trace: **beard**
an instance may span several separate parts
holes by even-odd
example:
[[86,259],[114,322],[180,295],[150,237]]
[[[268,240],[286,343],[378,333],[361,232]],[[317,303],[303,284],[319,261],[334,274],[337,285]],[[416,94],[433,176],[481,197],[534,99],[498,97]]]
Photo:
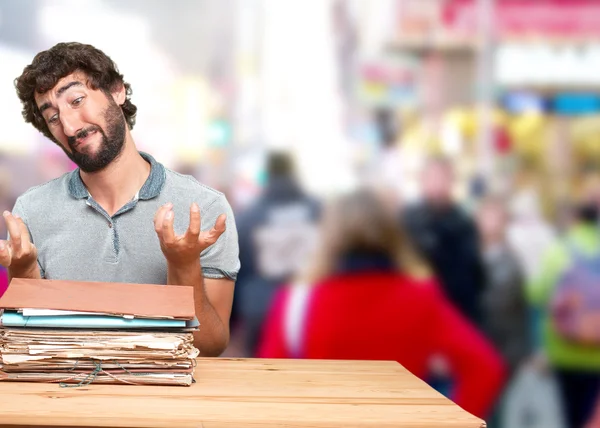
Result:
[[[68,142],[71,152],[63,149],[67,155],[83,172],[90,173],[101,171],[117,158],[121,153],[125,144],[126,126],[127,126],[120,107],[111,97],[108,97],[109,104],[103,115],[105,122],[106,131],[100,127],[95,125],[90,126],[80,131],[74,136],[68,138]],[[91,147],[85,146],[81,152],[76,149],[77,140],[87,137],[89,133],[96,131],[102,136],[100,146],[96,152],[89,152]]]

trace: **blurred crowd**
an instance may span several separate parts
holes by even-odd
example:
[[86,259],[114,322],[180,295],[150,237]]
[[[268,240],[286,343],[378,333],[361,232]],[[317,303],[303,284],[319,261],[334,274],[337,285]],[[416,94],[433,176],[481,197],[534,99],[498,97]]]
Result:
[[[592,171],[600,171],[600,31],[594,20],[600,15],[600,0],[335,0],[314,2],[265,0],[89,1],[80,9],[69,0],[0,1],[0,94],[4,95],[0,125],[0,211],[11,210],[19,194],[75,168],[62,151],[22,122],[12,81],[37,52],[59,41],[74,40],[95,44],[114,59],[134,89],[133,98],[140,106],[134,138],[139,147],[167,166],[225,193],[236,214],[241,264],[233,305],[230,345],[223,356],[240,357],[394,360],[472,413],[486,419],[490,428],[600,428],[600,180]],[[107,32],[104,21],[129,30],[126,44],[120,32]],[[0,296],[7,287],[6,273],[0,267]],[[99,25],[72,26],[73,20]],[[494,168],[478,168],[488,160]]]
[[[441,154],[426,157],[417,175],[418,198],[403,198],[402,172],[387,180],[366,180],[350,189],[327,197],[310,194],[298,176],[295,156],[286,151],[270,151],[266,155],[264,184],[259,193],[243,204],[235,204],[235,188],[219,188],[232,200],[238,229],[241,266],[236,286],[231,324],[232,340],[224,355],[239,357],[394,360],[469,411],[487,420],[490,427],[592,428],[600,425],[600,263],[600,177],[588,172],[579,187],[550,220],[544,212],[538,192],[531,188],[492,187],[477,179],[461,197],[455,191],[459,178],[454,160]],[[29,187],[48,180],[75,167],[60,153],[48,152],[35,158],[0,157],[0,210],[12,209],[17,196]],[[196,169],[183,166],[175,169],[206,181]],[[7,286],[6,272],[0,270],[0,295]]]
[[[560,209],[559,222],[545,216],[537,191],[525,189],[486,190],[486,186],[472,186],[471,192],[458,198],[455,191],[458,178],[453,160],[442,155],[431,155],[423,162],[417,178],[419,198],[403,199],[394,183],[365,180],[350,190],[325,197],[308,193],[298,177],[295,157],[286,151],[273,151],[266,154],[264,187],[247,204],[233,204],[239,236],[241,268],[237,281],[231,322],[232,340],[224,356],[239,357],[394,360],[464,408],[487,420],[490,427],[524,427],[589,428],[600,426],[600,292],[600,178],[589,173],[579,191]],[[75,166],[62,156],[45,155],[37,166],[15,157],[0,158],[0,209],[11,209],[17,196],[31,183],[12,182],[16,170],[32,170],[31,182],[40,183]],[[6,272],[0,270],[0,295],[7,286]],[[198,176],[197,171],[180,167],[181,172]],[[221,188],[230,197],[236,189]]]
[[451,159],[433,155],[425,161],[419,175],[420,198],[405,202],[383,185],[365,185],[323,201],[306,193],[295,175],[293,157],[277,151],[267,158],[267,184],[257,200],[237,212],[242,266],[236,287],[232,325],[233,336],[228,355],[274,358],[359,359],[395,360],[469,411],[487,419],[490,427],[590,427],[598,425],[600,378],[600,335],[598,309],[600,270],[600,183],[594,175],[587,176],[582,191],[569,201],[560,229],[546,219],[535,191],[477,191],[471,198],[457,199],[453,192],[456,176]]

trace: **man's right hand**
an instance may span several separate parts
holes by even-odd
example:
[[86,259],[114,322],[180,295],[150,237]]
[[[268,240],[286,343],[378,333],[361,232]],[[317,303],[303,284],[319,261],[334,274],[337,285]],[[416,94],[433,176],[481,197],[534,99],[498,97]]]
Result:
[[23,220],[7,211],[6,210],[3,214],[10,237],[8,241],[4,240],[0,240],[0,265],[7,268],[11,277],[40,278],[39,267],[37,263],[37,250],[31,241],[28,229]]

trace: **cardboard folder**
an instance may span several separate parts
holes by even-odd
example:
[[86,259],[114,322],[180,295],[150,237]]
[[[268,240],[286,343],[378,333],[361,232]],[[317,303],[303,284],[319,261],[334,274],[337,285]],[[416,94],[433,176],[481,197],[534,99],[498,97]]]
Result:
[[16,278],[11,281],[9,288],[0,299],[0,309],[20,310],[27,309],[47,309],[95,313],[108,315],[131,316],[138,318],[193,320],[195,316],[193,287],[189,286],[96,282],[67,281],[59,280],[40,280]]
[[172,385],[189,386],[193,381],[195,359],[200,352],[193,346],[193,337],[191,333],[180,332],[108,331],[26,328],[0,328],[0,381],[53,382],[59,382],[84,385],[90,383],[161,385]]
[[67,375],[63,373],[4,373],[0,372],[0,381],[33,382],[78,384],[86,385],[87,383],[102,384],[125,384],[136,385],[189,386],[194,382],[192,373],[135,373],[119,371],[109,371],[102,369],[98,374],[81,372],[74,372]]

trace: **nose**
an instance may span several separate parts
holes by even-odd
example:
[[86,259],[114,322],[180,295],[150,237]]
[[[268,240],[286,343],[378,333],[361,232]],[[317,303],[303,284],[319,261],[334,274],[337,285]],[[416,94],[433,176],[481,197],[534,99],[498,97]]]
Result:
[[74,137],[83,127],[83,126],[77,115],[71,112],[61,112],[60,116],[60,120],[62,125],[64,134],[68,137]]

